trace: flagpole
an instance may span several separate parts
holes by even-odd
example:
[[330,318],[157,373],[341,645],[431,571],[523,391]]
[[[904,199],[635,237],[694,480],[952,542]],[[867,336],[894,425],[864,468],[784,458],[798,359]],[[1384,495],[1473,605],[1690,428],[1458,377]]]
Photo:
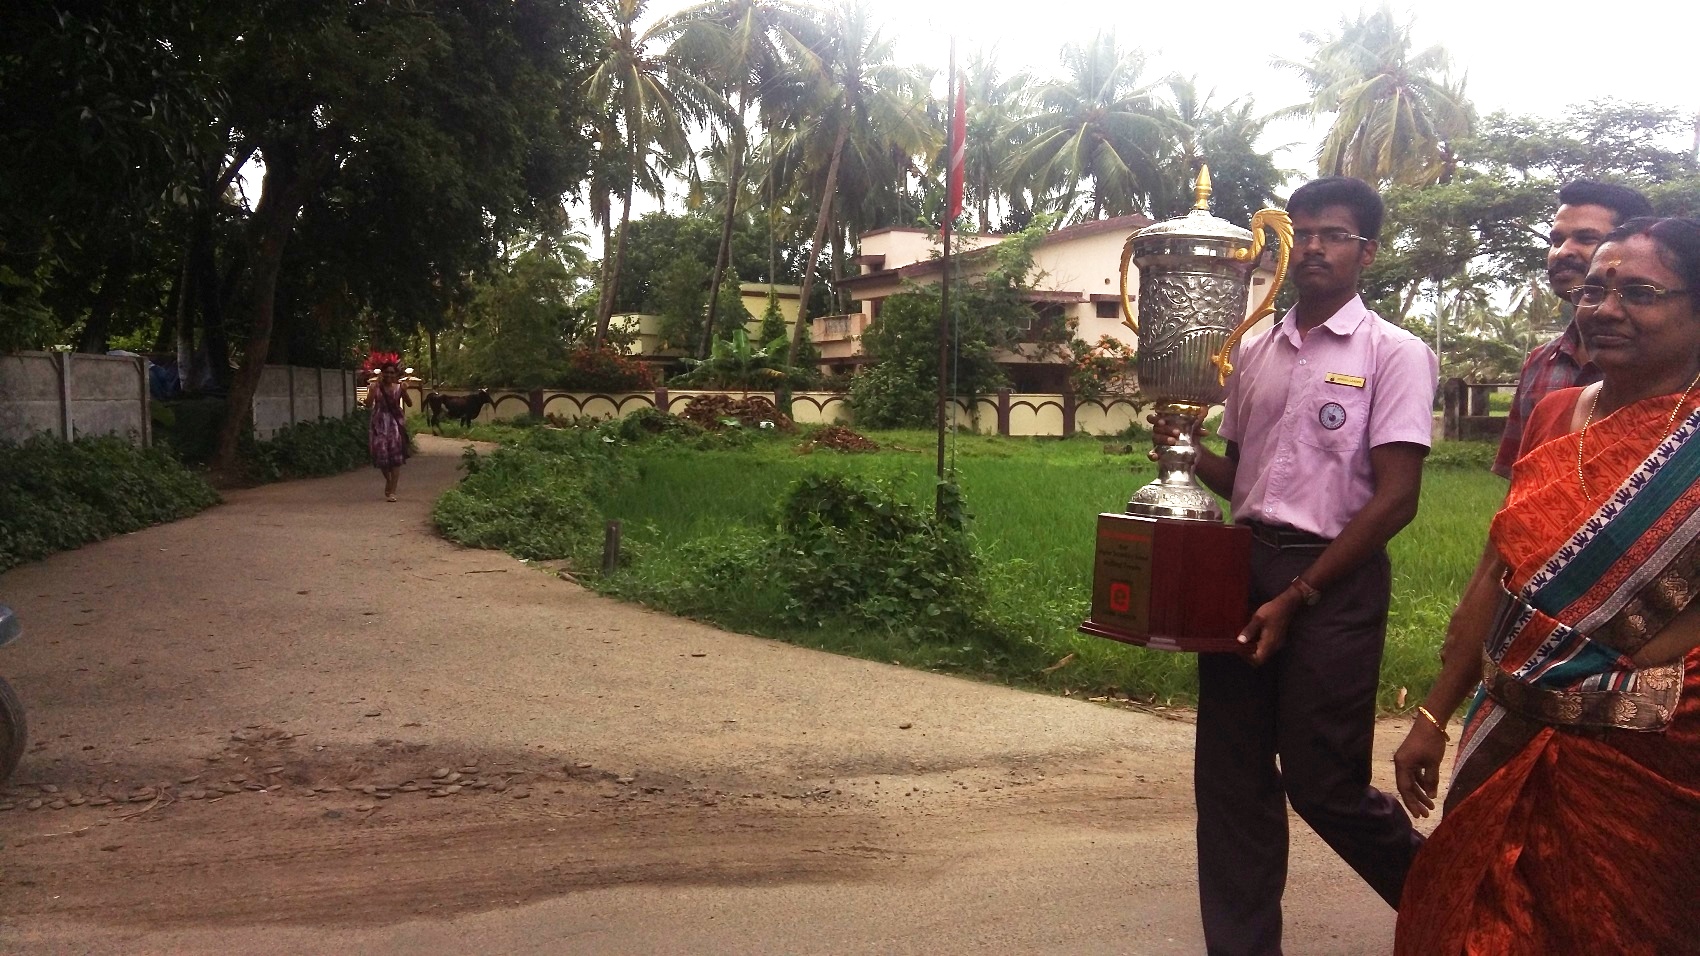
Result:
[[947,140],[945,153],[946,183],[942,232],[943,254],[942,258],[941,303],[938,339],[937,449],[935,513],[942,514],[944,501],[947,382],[949,336],[949,316],[953,206],[956,144],[954,140],[957,123],[955,112],[958,108],[954,35],[950,37],[947,94]]

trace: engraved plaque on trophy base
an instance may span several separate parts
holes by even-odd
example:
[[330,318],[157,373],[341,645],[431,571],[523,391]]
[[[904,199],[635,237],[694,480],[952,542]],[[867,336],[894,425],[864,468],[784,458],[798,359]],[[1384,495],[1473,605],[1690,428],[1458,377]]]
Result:
[[1098,522],[1091,617],[1078,628],[1081,632],[1131,644],[1172,651],[1249,653],[1250,648],[1237,642],[1239,630],[1249,618],[1251,532],[1248,528],[1212,522],[1167,520],[1117,513],[1101,513]]

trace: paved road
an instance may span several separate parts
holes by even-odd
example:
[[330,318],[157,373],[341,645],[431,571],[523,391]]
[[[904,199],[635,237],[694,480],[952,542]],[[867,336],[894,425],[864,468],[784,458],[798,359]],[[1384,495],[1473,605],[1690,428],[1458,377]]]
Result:
[[[436,953],[1199,953],[1193,874],[1187,719],[1039,695],[840,657],[729,633],[608,600],[502,554],[465,550],[437,539],[428,528],[429,501],[454,480],[460,445],[425,437],[392,505],[373,472],[231,492],[226,504],[189,520],[114,539],[0,575],[0,597],[20,610],[27,638],[0,654],[0,666],[29,705],[35,744],[0,805],[0,951],[11,953]],[[1393,915],[1297,821],[1287,915],[1289,952],[1355,954],[1389,950]]]

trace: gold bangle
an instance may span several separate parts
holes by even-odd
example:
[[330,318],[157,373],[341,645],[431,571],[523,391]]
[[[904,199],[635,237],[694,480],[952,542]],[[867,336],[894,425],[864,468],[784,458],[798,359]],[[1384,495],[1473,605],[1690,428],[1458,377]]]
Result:
[[1416,709],[1418,713],[1437,729],[1441,734],[1445,741],[1450,742],[1450,737],[1446,729],[1444,724],[1439,721],[1433,713],[1428,710],[1425,706],[1419,705]]

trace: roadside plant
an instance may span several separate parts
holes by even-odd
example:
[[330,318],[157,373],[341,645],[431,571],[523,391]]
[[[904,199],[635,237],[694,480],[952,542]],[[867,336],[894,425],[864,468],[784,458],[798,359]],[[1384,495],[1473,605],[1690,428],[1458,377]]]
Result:
[[785,557],[786,612],[798,623],[817,626],[836,619],[941,643],[957,643],[985,628],[978,611],[985,604],[977,565],[956,496],[942,519],[905,500],[886,482],[828,474],[812,474],[796,482],[779,505],[780,548]]
[[0,571],[111,536],[186,517],[218,502],[220,497],[202,478],[188,471],[163,448],[139,448],[119,437],[96,437],[66,443],[52,438],[34,438],[20,445],[0,443]]

